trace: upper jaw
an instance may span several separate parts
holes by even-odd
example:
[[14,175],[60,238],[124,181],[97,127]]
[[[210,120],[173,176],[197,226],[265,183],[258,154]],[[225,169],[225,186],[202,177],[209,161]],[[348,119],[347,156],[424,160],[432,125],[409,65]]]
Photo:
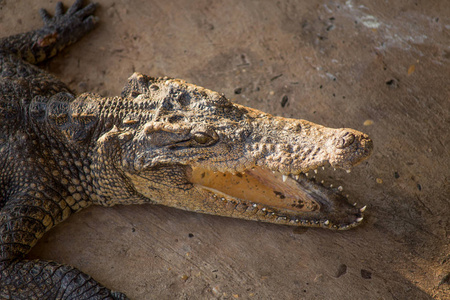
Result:
[[[305,173],[312,170],[325,166],[330,165],[335,168],[348,170],[370,156],[373,149],[373,142],[364,134],[358,131],[350,129],[336,129],[328,128],[308,122],[308,130],[315,133],[310,136],[305,133],[294,133],[283,131],[280,137],[265,137],[263,131],[260,138],[253,138],[246,147],[246,155],[248,160],[255,162],[255,165],[278,171],[285,175]],[[255,136],[259,134],[254,132]]]

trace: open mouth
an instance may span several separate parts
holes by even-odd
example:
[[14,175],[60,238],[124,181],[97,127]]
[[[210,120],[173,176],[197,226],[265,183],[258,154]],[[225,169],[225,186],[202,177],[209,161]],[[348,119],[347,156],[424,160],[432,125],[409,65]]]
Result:
[[216,201],[220,203],[229,210],[235,210],[239,212],[230,212],[230,216],[240,215],[245,218],[268,222],[299,226],[318,227],[343,230],[358,226],[362,221],[365,208],[357,208],[348,202],[347,198],[340,192],[344,189],[340,186],[325,187],[321,182],[316,182],[315,174],[319,171],[315,169],[305,173],[286,175],[261,167],[257,166],[239,174],[216,172],[198,167],[192,169],[189,181],[199,188],[208,191]]

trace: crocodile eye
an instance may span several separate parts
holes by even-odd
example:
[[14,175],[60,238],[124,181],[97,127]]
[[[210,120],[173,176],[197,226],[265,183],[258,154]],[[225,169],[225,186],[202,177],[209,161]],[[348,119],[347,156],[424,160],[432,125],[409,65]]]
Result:
[[341,139],[339,143],[338,148],[345,148],[351,145],[352,145],[355,140],[355,135],[349,132],[345,132],[341,137]]
[[204,133],[195,133],[194,138],[194,140],[198,143],[203,145],[208,143],[212,141],[213,139],[212,137]]

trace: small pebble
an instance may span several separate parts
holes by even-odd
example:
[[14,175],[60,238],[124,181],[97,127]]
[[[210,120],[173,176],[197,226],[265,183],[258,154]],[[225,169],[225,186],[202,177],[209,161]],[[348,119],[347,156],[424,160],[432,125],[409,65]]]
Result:
[[361,269],[361,277],[365,279],[371,279],[372,277],[372,272],[364,269]]
[[369,120],[365,120],[363,124],[365,126],[369,126],[373,125],[374,121],[373,123],[373,120],[367,119]]

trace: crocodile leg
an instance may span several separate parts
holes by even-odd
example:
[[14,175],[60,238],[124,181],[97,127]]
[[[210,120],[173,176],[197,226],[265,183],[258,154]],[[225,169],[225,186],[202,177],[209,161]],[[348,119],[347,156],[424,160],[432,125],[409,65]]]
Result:
[[74,4],[68,9],[66,13],[63,13],[63,7],[61,2],[57,3],[55,15],[52,18],[49,13],[43,8],[40,13],[45,25],[42,28],[22,34],[15,35],[1,39],[0,44],[1,49],[12,53],[29,63],[36,64],[56,55],[62,49],[78,40],[88,32],[94,28],[97,19],[92,14],[96,8],[96,4],[92,3],[82,8],[83,0],[76,0]]
[[28,188],[21,192],[21,197],[14,196],[7,198],[0,212],[0,299],[115,299],[126,299],[125,295],[118,293],[114,293],[102,286],[89,276],[72,267],[42,260],[21,260],[24,256],[49,229],[69,216],[72,211],[67,202],[67,197],[61,197],[48,185],[36,185],[32,183],[24,182],[23,186]]
[[[52,18],[46,10],[41,10],[41,16],[44,22],[44,26],[37,30],[0,39],[0,85],[10,84],[18,97],[30,99],[38,95],[48,97],[60,92],[70,93],[69,88],[62,82],[50,74],[32,65],[43,61],[55,55],[61,50],[67,46],[75,42],[88,32],[94,28],[97,18],[91,15],[96,8],[96,4],[92,3],[82,8],[82,0],[77,0],[67,12],[63,14],[63,7],[61,2],[57,3],[55,15]],[[1,89],[4,91],[9,89],[5,87]]]
[[0,284],[0,298],[5,299],[106,299],[128,299],[125,295],[117,292],[113,292],[100,285],[88,275],[72,267],[42,260],[24,260],[19,262],[13,261],[0,263],[0,269],[2,282]]

